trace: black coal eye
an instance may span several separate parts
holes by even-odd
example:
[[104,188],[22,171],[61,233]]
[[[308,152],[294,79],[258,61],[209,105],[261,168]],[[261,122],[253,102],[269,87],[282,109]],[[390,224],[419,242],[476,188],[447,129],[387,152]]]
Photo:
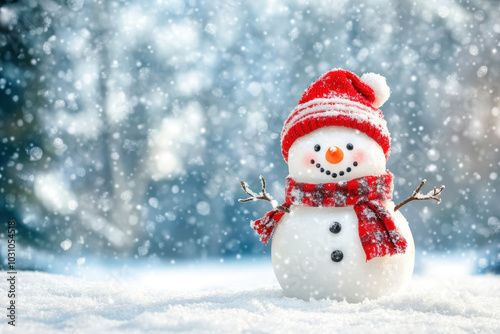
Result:
[[346,147],[348,150],[352,150],[353,148],[353,144],[349,143],[346,145]]
[[321,148],[319,144],[316,144],[314,148],[314,149],[316,152],[320,151]]

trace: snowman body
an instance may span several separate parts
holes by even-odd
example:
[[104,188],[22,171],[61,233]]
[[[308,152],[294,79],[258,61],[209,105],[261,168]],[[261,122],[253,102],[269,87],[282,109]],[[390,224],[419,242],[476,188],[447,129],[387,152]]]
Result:
[[[307,300],[327,298],[352,302],[359,302],[366,298],[371,299],[401,291],[408,283],[412,275],[414,264],[414,241],[407,221],[400,212],[394,212],[394,203],[390,200],[385,200],[383,204],[391,214],[400,233],[407,240],[407,247],[404,253],[377,257],[367,261],[358,230],[358,219],[353,206],[339,207],[311,207],[300,205],[292,205],[289,213],[285,214],[274,230],[272,245],[272,261],[275,274],[286,296]],[[386,160],[383,151],[373,139],[358,130],[342,127],[331,126],[318,129],[296,140],[290,149],[288,159],[290,175],[296,182],[316,183],[340,182],[371,175],[381,175],[386,169]]]
[[[412,275],[414,263],[414,247],[413,238],[407,222],[401,213],[397,212],[393,215],[396,225],[408,243],[406,253],[374,258],[368,261],[360,241],[358,230],[358,219],[352,207],[328,207],[318,208],[292,205],[290,214],[286,214],[275,229],[272,244],[272,261],[275,274],[286,296],[307,300],[327,298],[352,302],[359,302],[366,298],[373,299],[401,291],[408,283]],[[341,251],[342,259],[337,262],[332,260],[332,253]],[[387,200],[387,208],[393,208],[394,204]],[[330,230],[335,223],[335,233]]]

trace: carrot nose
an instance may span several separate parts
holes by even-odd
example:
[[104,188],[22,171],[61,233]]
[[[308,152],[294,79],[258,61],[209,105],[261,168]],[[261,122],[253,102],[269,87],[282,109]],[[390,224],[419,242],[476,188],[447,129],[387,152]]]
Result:
[[342,150],[339,147],[335,146],[331,146],[327,151],[325,157],[328,162],[332,164],[336,164],[341,162],[343,160],[344,154]]

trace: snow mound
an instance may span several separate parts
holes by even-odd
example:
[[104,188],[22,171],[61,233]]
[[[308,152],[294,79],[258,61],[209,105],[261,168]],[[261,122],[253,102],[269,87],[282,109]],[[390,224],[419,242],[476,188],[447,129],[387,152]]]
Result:
[[[74,277],[34,272],[19,272],[18,320],[16,328],[7,325],[5,319],[0,325],[0,332],[5,333],[140,333],[237,333],[241,332],[262,333],[315,333],[319,332],[356,333],[468,333],[472,332],[498,333],[500,329],[500,276],[414,277],[408,290],[403,294],[355,304],[327,300],[307,302],[284,297],[274,278],[270,263],[243,265],[201,265],[156,271],[138,268],[134,270],[135,274],[125,273],[121,270],[101,273],[100,277]],[[6,306],[5,279],[0,284],[2,304]]]

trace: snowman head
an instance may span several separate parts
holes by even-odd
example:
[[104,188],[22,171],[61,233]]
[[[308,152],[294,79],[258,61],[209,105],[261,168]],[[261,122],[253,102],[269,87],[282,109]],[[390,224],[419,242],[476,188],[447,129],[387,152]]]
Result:
[[390,149],[390,135],[382,113],[378,108],[388,99],[390,92],[384,77],[373,73],[364,74],[360,79],[352,72],[339,69],[334,69],[325,74],[307,88],[296,107],[285,122],[281,137],[282,154],[289,165],[290,176],[300,182],[336,182],[369,175],[379,175],[384,172]]
[[377,142],[364,133],[356,129],[336,126],[322,127],[297,139],[290,148],[288,156],[289,174],[295,181],[310,183],[323,183],[343,181],[365,176],[382,174],[386,168],[386,161],[384,152]]

